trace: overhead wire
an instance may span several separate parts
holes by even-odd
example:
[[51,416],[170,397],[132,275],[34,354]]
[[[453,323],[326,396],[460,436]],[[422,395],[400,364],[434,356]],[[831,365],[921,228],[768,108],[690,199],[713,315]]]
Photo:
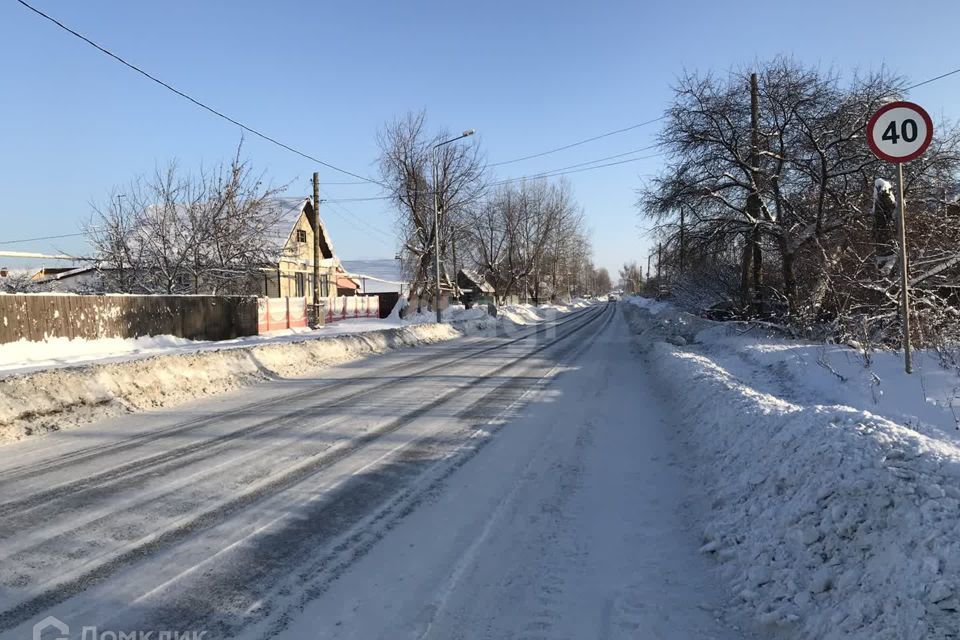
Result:
[[[19,4],[127,67],[195,105],[268,142],[327,168],[358,179],[358,181],[330,182],[325,184],[348,185],[374,184],[387,188],[386,184],[339,167],[289,145],[210,106],[184,92],[128,61],[23,0],[16,0]],[[496,181],[487,186],[494,186],[523,180],[566,175],[629,163],[664,155],[664,152],[641,157],[603,163],[605,161],[654,148],[659,145],[651,145],[636,150],[524,176]],[[661,116],[543,151],[489,164],[488,167],[497,167],[537,158],[573,148],[595,141],[648,126],[666,119],[667,115]],[[393,196],[353,198],[328,198],[326,202],[341,207],[343,217],[351,216],[384,236],[389,235],[343,207],[341,203],[386,200]],[[903,91],[908,91],[959,73],[958,68],[906,87]],[[77,233],[0,242],[4,245],[84,235]]]
[[[661,156],[666,155],[665,151],[660,153],[601,164],[594,166],[590,166],[569,170],[565,170],[559,169],[552,172],[546,172],[538,174],[534,174],[501,180],[490,183],[486,186],[497,186],[514,182],[550,177],[556,177],[625,164]],[[583,164],[592,164],[590,163],[580,163]],[[573,167],[579,165],[570,165]]]
[[928,79],[907,87],[902,91],[909,91],[911,90],[953,75],[960,73],[960,68],[958,68],[953,70]]
[[[345,206],[330,198],[327,192],[321,188],[320,192],[322,196],[320,203],[321,205],[328,204],[334,212],[356,229],[365,232],[365,230],[360,228],[360,225],[383,236],[385,239],[394,240],[394,237],[366,220]],[[376,238],[377,241],[384,242],[386,241]]]
[[[663,152],[601,164],[596,164],[609,160],[656,147],[658,145],[653,145],[639,149],[579,163],[537,173],[490,182],[487,186],[497,186],[513,182],[566,175],[602,168],[620,165],[665,155],[667,152]],[[330,202],[334,203],[374,201],[390,199],[394,196],[380,196],[376,197],[331,199]]]
[[486,166],[491,167],[502,166],[540,157],[579,146],[584,144],[615,135],[644,127],[663,120],[668,116],[664,115],[657,118],[652,119],[622,128],[610,131],[594,136],[545,151],[516,158],[489,164]]
[[39,241],[57,239],[73,237],[77,237],[85,235],[84,233],[73,233],[69,234],[65,234],[46,236],[31,238],[12,240],[6,240],[0,241],[0,245],[4,245],[19,244]]
[[206,104],[133,64],[56,19],[31,5],[24,0],[16,0],[23,6],[127,67],[199,107],[215,115],[264,140],[311,161],[328,168],[368,183],[383,185],[377,181],[342,168],[313,156],[262,132]]

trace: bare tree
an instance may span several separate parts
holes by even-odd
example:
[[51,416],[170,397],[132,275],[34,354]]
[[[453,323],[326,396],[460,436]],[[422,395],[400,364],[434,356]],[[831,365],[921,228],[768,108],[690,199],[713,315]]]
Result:
[[641,290],[643,280],[640,267],[635,260],[624,264],[619,271],[619,286],[626,292],[633,294]]
[[174,161],[150,176],[134,179],[120,195],[115,189],[104,205],[93,205],[94,213],[83,229],[97,259],[105,289],[123,292],[161,293],[216,293],[245,291],[262,267],[276,263],[281,251],[280,243],[270,231],[283,213],[276,199],[283,189],[265,185],[262,175],[254,174],[248,161],[241,159],[240,145],[229,163],[193,174],[183,172]]
[[[672,155],[664,172],[639,194],[638,207],[655,221],[664,243],[666,277],[676,279],[682,214],[685,251],[726,284],[731,267],[740,271],[739,287],[725,293],[731,302],[738,299],[742,312],[783,316],[795,324],[828,323],[842,333],[855,317],[868,317],[887,329],[894,325],[898,283],[888,277],[893,269],[890,232],[892,204],[887,193],[877,190],[876,178],[887,178],[888,168],[872,155],[864,141],[864,128],[871,114],[884,102],[899,98],[904,81],[885,74],[857,75],[844,85],[836,74],[820,72],[780,58],[759,67],[759,154],[752,158],[749,72],[734,72],[725,77],[687,75],[679,81],[660,141]],[[945,268],[931,277],[955,273],[947,239],[956,237],[956,225],[947,222],[948,194],[955,194],[958,135],[952,127],[938,127],[937,138],[924,157],[907,167],[906,190],[911,203],[911,259],[917,267],[927,264]],[[938,228],[936,238],[918,235],[924,229]],[[934,298],[920,296],[931,305]]]
[[[464,239],[464,219],[476,205],[484,191],[483,176],[484,164],[479,147],[475,144],[448,144],[434,150],[435,145],[451,136],[445,130],[430,136],[426,130],[426,112],[420,111],[389,123],[377,136],[381,148],[380,169],[382,179],[389,190],[397,211],[397,226],[402,239],[404,262],[411,275],[411,296],[421,296],[432,288],[435,256],[435,234],[439,233],[440,256],[443,269],[441,277],[449,288],[453,286],[456,239]],[[435,225],[434,194],[439,202],[440,218],[439,230]],[[433,177],[434,156],[437,162],[436,184]]]
[[472,262],[493,284],[502,300],[515,295],[538,302],[549,297],[565,296],[584,283],[592,268],[589,264],[590,248],[583,229],[583,214],[573,199],[569,184],[563,182],[551,184],[544,179],[506,183],[494,189],[481,205],[469,211],[466,220],[470,233],[470,249]]
[[26,270],[10,270],[0,278],[0,292],[7,293],[29,293],[41,291],[42,287],[32,279],[32,274]]

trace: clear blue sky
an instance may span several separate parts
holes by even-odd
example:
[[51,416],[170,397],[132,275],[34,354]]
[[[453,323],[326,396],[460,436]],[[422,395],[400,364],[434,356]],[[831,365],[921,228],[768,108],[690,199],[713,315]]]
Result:
[[[525,155],[660,116],[669,98],[671,83],[683,69],[721,71],[785,52],[806,63],[843,70],[888,67],[917,81],[960,66],[956,37],[960,5],[953,2],[823,2],[785,3],[520,1],[428,2],[183,1],[147,2],[35,0],[35,5],[161,78],[234,117],[325,160],[363,174],[375,173],[376,131],[386,121],[409,110],[428,109],[431,124],[456,131],[474,127],[490,163]],[[0,241],[74,232],[89,213],[89,201],[103,198],[110,188],[175,157],[186,168],[225,159],[239,140],[240,131],[130,71],[10,0],[0,4],[0,53],[3,89],[0,105],[0,220]],[[659,158],[568,176],[589,219],[597,263],[612,270],[629,258],[645,262],[647,247],[633,203],[643,177],[657,171]],[[512,177],[565,166],[649,145],[657,128],[649,126],[552,155],[500,168],[500,177]],[[289,194],[308,194],[309,174],[319,168],[322,182],[350,179],[247,135],[246,155],[278,183],[293,182]],[[394,244],[328,206],[323,213],[340,257],[348,259],[394,256]],[[960,74],[916,90],[913,96],[936,117],[957,118]],[[390,232],[394,214],[381,202],[347,204],[352,213]],[[79,239],[0,246],[13,250],[83,250]],[[332,198],[380,195],[374,186],[325,186]]]

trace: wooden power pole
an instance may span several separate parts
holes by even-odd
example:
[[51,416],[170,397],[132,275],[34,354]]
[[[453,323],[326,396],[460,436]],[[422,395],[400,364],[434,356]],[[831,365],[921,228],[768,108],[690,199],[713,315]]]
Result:
[[758,83],[756,73],[752,73],[750,77],[751,111],[751,134],[750,165],[752,188],[747,201],[748,214],[754,223],[750,241],[752,256],[752,290],[757,311],[760,312],[762,276],[762,253],[760,239],[760,228],[758,222],[761,215],[761,204],[759,192],[759,148],[760,144],[759,121],[759,104]]
[[679,246],[679,270],[681,275],[683,274],[685,265],[684,263],[685,249],[685,238],[684,234],[685,230],[684,226],[685,220],[683,206],[680,210]]
[[658,243],[657,256],[657,275],[658,287],[661,286],[661,271],[662,249],[662,242]]
[[317,328],[323,325],[322,312],[320,300],[320,259],[321,255],[320,246],[320,232],[321,234],[319,212],[320,205],[319,190],[319,172],[314,172],[312,177],[313,193],[313,205],[314,213],[312,222],[313,230],[313,328]]

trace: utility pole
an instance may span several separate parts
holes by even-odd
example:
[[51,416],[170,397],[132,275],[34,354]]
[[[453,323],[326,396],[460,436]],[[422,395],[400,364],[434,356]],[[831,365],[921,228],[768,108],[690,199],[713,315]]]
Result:
[[322,326],[322,322],[320,298],[320,270],[319,265],[321,253],[320,248],[320,225],[319,210],[320,206],[319,189],[319,172],[314,172],[312,177],[313,193],[313,207],[314,211],[313,220],[313,288],[313,328],[316,329]]
[[440,231],[440,210],[439,197],[437,148],[433,148],[433,187],[435,220],[434,239],[435,265],[435,296],[434,305],[436,313],[436,323],[442,323],[442,314],[440,305],[441,291],[440,243],[439,239]]
[[684,215],[684,209],[681,205],[680,212],[679,249],[680,254],[679,257],[679,270],[682,276],[684,270],[685,241],[684,232],[684,224],[685,220]]
[[750,165],[752,188],[747,200],[747,211],[754,224],[750,241],[752,254],[752,286],[755,304],[758,312],[760,311],[762,294],[761,290],[762,278],[762,254],[760,240],[760,228],[758,223],[761,215],[761,204],[759,192],[759,148],[760,144],[759,121],[759,97],[757,75],[753,72],[750,77],[751,107],[751,134]]
[[648,281],[650,278],[651,270],[652,252],[648,250],[648,255],[647,268],[646,272]]
[[440,232],[440,202],[439,198],[440,186],[438,182],[439,148],[443,146],[470,136],[476,132],[472,129],[464,131],[461,135],[434,145],[432,149],[433,181],[435,224],[434,235],[435,269],[436,284],[435,291],[435,299],[436,319],[437,323],[442,322],[442,315],[440,303],[441,293],[441,279],[440,242],[439,238]]
[[450,242],[451,240],[452,258],[452,285],[454,289],[454,295],[459,297],[459,290],[457,281],[458,275],[456,245],[456,232],[451,230]]
[[658,243],[657,256],[657,273],[658,287],[662,286],[661,285],[661,271],[662,249],[662,242]]

